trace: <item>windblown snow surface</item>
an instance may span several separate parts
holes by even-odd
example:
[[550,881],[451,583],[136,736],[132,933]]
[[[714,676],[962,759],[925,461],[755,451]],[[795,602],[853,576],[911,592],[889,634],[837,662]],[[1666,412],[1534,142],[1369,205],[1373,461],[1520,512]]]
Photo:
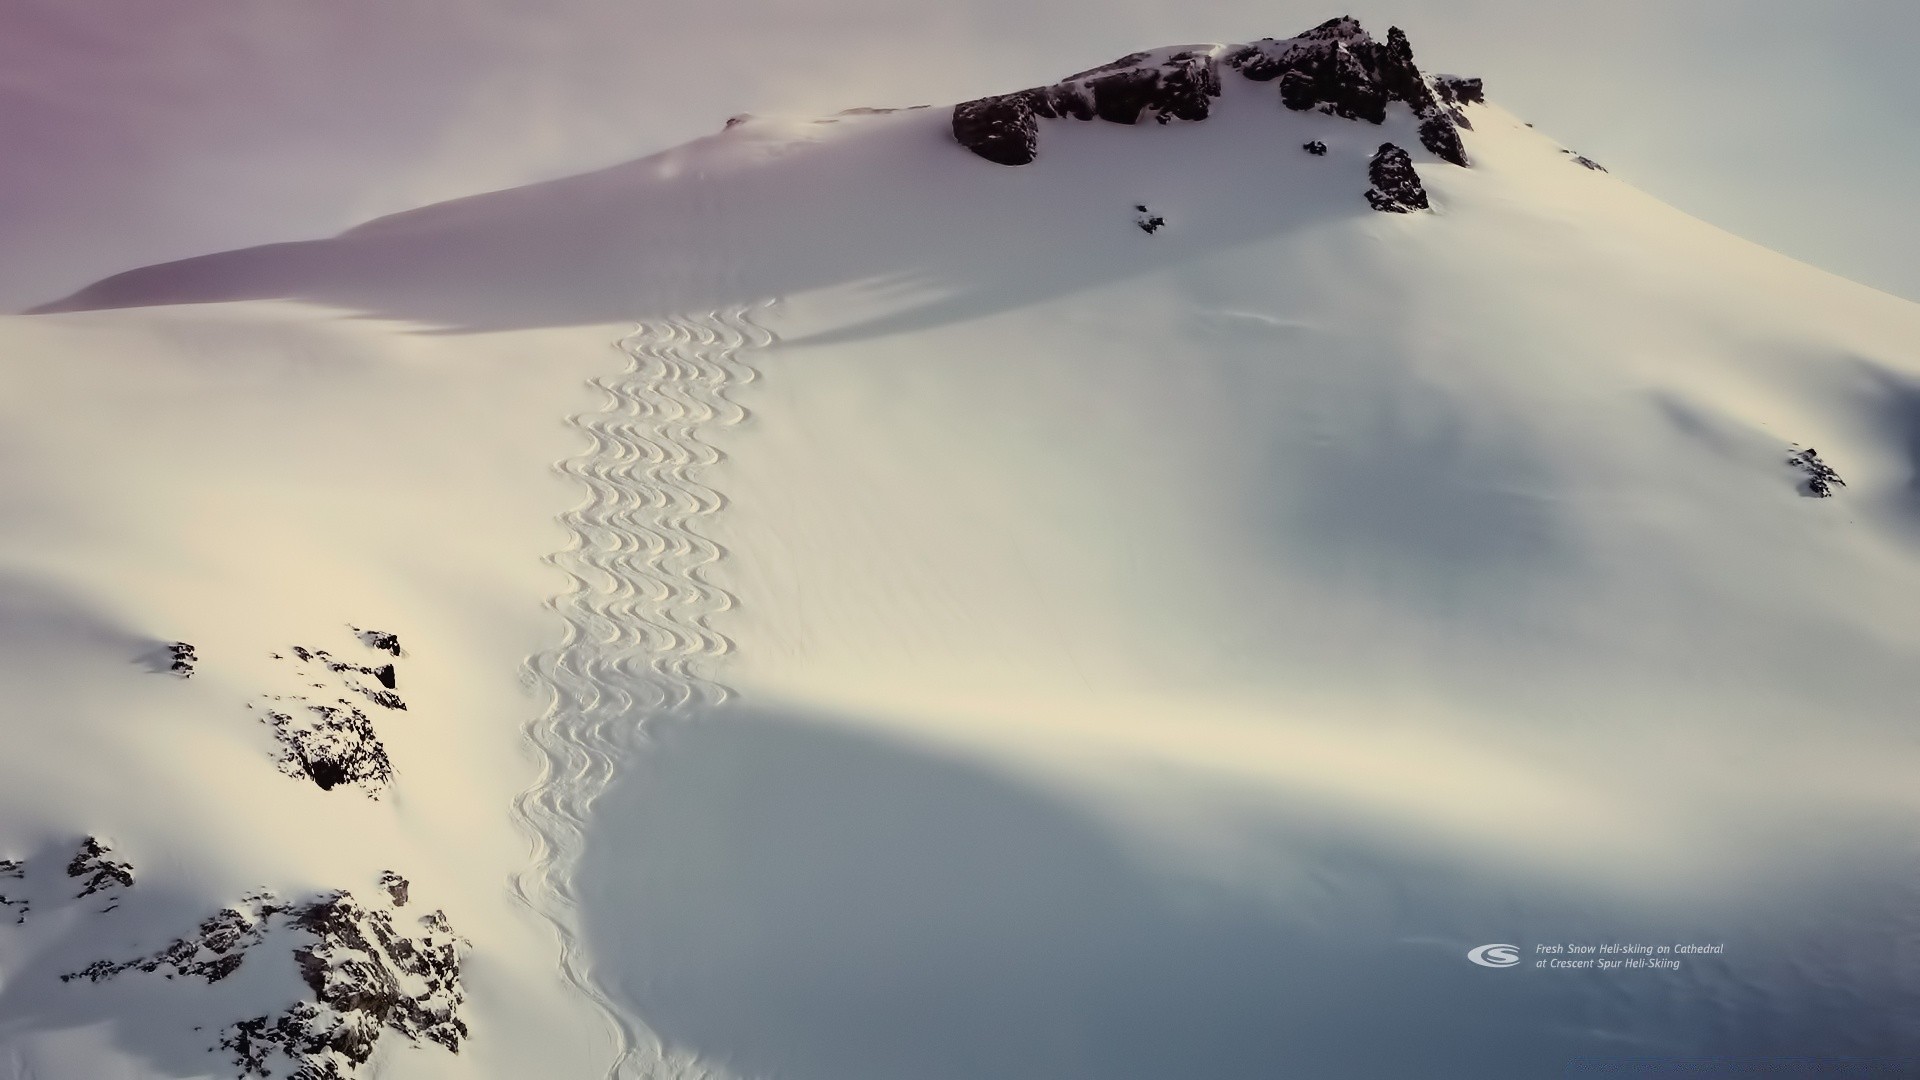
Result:
[[[233,1077],[225,1026],[299,1001],[304,969],[271,932],[231,978],[58,976],[151,955],[249,894],[374,897],[383,870],[412,883],[394,926],[437,908],[462,941],[459,1052],[387,1028],[359,1076],[907,1080],[1644,1075],[1911,1075],[1920,1054],[1920,308],[1761,250],[1659,204],[1491,105],[1467,106],[1469,169],[1435,160],[1397,103],[1383,127],[1280,107],[1271,87],[1231,75],[1207,122],[1044,124],[1036,163],[1007,169],[955,144],[945,108],[744,121],[690,145],[595,174],[428,207],[324,240],[219,255],[120,275],[40,315],[0,319],[0,733],[0,894],[30,905],[22,922],[0,916],[0,1078]],[[391,762],[391,783],[316,785],[262,720],[309,698],[363,707]],[[1363,198],[1368,159],[1385,139],[1411,150],[1434,211],[1375,214]],[[1721,945],[1671,967],[1554,969],[1540,945]],[[83,898],[66,865],[92,836],[136,879]],[[1820,500],[1786,458],[1810,446],[1846,483]],[[356,697],[391,662],[404,712]],[[1513,944],[1517,967],[1476,966],[1469,949]],[[193,678],[167,671],[173,641],[194,646]],[[301,663],[291,648],[326,651],[346,672]],[[397,659],[355,630],[396,634]]]

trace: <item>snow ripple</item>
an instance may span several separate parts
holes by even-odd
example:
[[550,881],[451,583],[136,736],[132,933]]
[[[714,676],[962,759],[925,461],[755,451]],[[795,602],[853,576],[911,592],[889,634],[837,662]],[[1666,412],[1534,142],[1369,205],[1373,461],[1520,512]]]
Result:
[[599,1007],[615,1027],[619,1056],[609,1076],[704,1077],[700,1065],[666,1049],[636,1018],[625,1016],[594,978],[580,942],[575,874],[592,808],[657,716],[692,713],[726,703],[732,692],[710,674],[711,662],[733,651],[733,642],[712,625],[737,599],[706,576],[727,552],[701,532],[700,522],[726,508],[727,498],[701,480],[702,472],[725,458],[709,441],[713,433],[739,424],[749,415],[730,395],[759,376],[741,354],[770,346],[776,337],[753,318],[762,304],[643,324],[619,344],[631,361],[623,374],[590,383],[605,397],[600,409],[568,418],[589,442],[586,451],[555,466],[586,489],[585,501],[560,517],[571,535],[567,548],[548,559],[569,578],[567,590],[548,602],[565,627],[558,647],[529,659],[527,678],[550,691],[551,705],[529,732],[543,759],[540,780],[518,800],[515,814],[534,841],[533,866],[513,883],[517,896],[550,919],[560,942],[564,977]]

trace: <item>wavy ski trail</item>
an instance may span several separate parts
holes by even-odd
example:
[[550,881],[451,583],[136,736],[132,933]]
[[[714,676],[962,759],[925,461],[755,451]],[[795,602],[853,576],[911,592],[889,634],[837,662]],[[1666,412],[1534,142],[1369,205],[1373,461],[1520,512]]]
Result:
[[727,498],[702,481],[702,472],[724,458],[708,441],[715,432],[740,424],[749,414],[730,395],[759,376],[741,354],[770,346],[776,337],[753,319],[760,304],[690,317],[673,317],[642,325],[619,343],[630,362],[622,375],[591,381],[606,398],[600,410],[568,418],[589,442],[584,452],[555,466],[586,488],[586,501],[561,517],[571,535],[569,546],[548,560],[568,575],[569,589],[548,603],[565,625],[560,645],[529,660],[527,678],[551,692],[551,706],[529,733],[544,758],[541,778],[518,802],[516,813],[535,843],[533,868],[514,882],[518,897],[551,919],[559,936],[565,977],[602,1010],[616,1030],[619,1055],[609,1077],[672,1080],[710,1075],[697,1062],[669,1050],[634,1018],[624,1016],[595,980],[580,949],[574,875],[593,805],[631,754],[644,743],[646,724],[656,717],[694,712],[726,703],[731,692],[711,675],[711,663],[734,645],[712,622],[736,601],[705,574],[726,552],[702,533],[699,523],[726,508]]

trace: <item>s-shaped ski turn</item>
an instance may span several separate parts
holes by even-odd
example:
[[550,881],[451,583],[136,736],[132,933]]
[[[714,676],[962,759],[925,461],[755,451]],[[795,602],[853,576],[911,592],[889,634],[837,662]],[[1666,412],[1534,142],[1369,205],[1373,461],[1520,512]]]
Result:
[[635,1019],[624,1017],[595,980],[580,949],[574,879],[592,808],[657,717],[695,713],[726,703],[733,694],[716,676],[715,661],[731,652],[733,643],[715,623],[737,600],[707,575],[727,553],[704,533],[704,525],[727,506],[727,498],[708,483],[708,471],[724,459],[712,440],[750,415],[732,395],[759,375],[744,356],[772,345],[776,337],[754,319],[764,304],[646,322],[618,344],[629,361],[622,374],[590,383],[604,398],[600,409],[568,418],[588,442],[583,452],[555,466],[585,488],[584,502],[562,515],[570,543],[548,560],[568,577],[567,589],[548,603],[562,621],[562,640],[553,650],[529,658],[527,677],[550,694],[550,706],[528,733],[544,759],[540,779],[517,803],[517,815],[535,842],[533,867],[514,884],[521,899],[550,918],[560,939],[565,977],[600,1008],[616,1029],[618,1058],[609,1076],[670,1078],[706,1075],[697,1063],[672,1056]]

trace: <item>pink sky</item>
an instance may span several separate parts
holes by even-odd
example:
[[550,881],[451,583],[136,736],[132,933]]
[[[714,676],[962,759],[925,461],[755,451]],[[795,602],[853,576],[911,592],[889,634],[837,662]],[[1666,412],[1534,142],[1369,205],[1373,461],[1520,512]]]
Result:
[[[1291,34],[1343,10],[1289,0],[1207,0],[1179,5],[1131,0],[975,0],[962,4],[868,0],[714,0],[696,5],[619,4],[601,0],[167,0],[0,0],[0,308],[18,309],[130,266],[254,243],[331,234],[379,213],[627,160],[713,130],[733,112],[826,112],[861,104],[943,103],[1051,79],[1143,46]],[[1423,67],[1485,75],[1493,98],[1637,185],[1734,232],[1887,291],[1920,298],[1920,220],[1908,203],[1920,180],[1920,105],[1903,51],[1920,37],[1920,9],[1902,0],[1864,0],[1817,6],[1770,0],[1534,4],[1519,0],[1396,0],[1351,10],[1377,31],[1394,22],[1408,29]]]

